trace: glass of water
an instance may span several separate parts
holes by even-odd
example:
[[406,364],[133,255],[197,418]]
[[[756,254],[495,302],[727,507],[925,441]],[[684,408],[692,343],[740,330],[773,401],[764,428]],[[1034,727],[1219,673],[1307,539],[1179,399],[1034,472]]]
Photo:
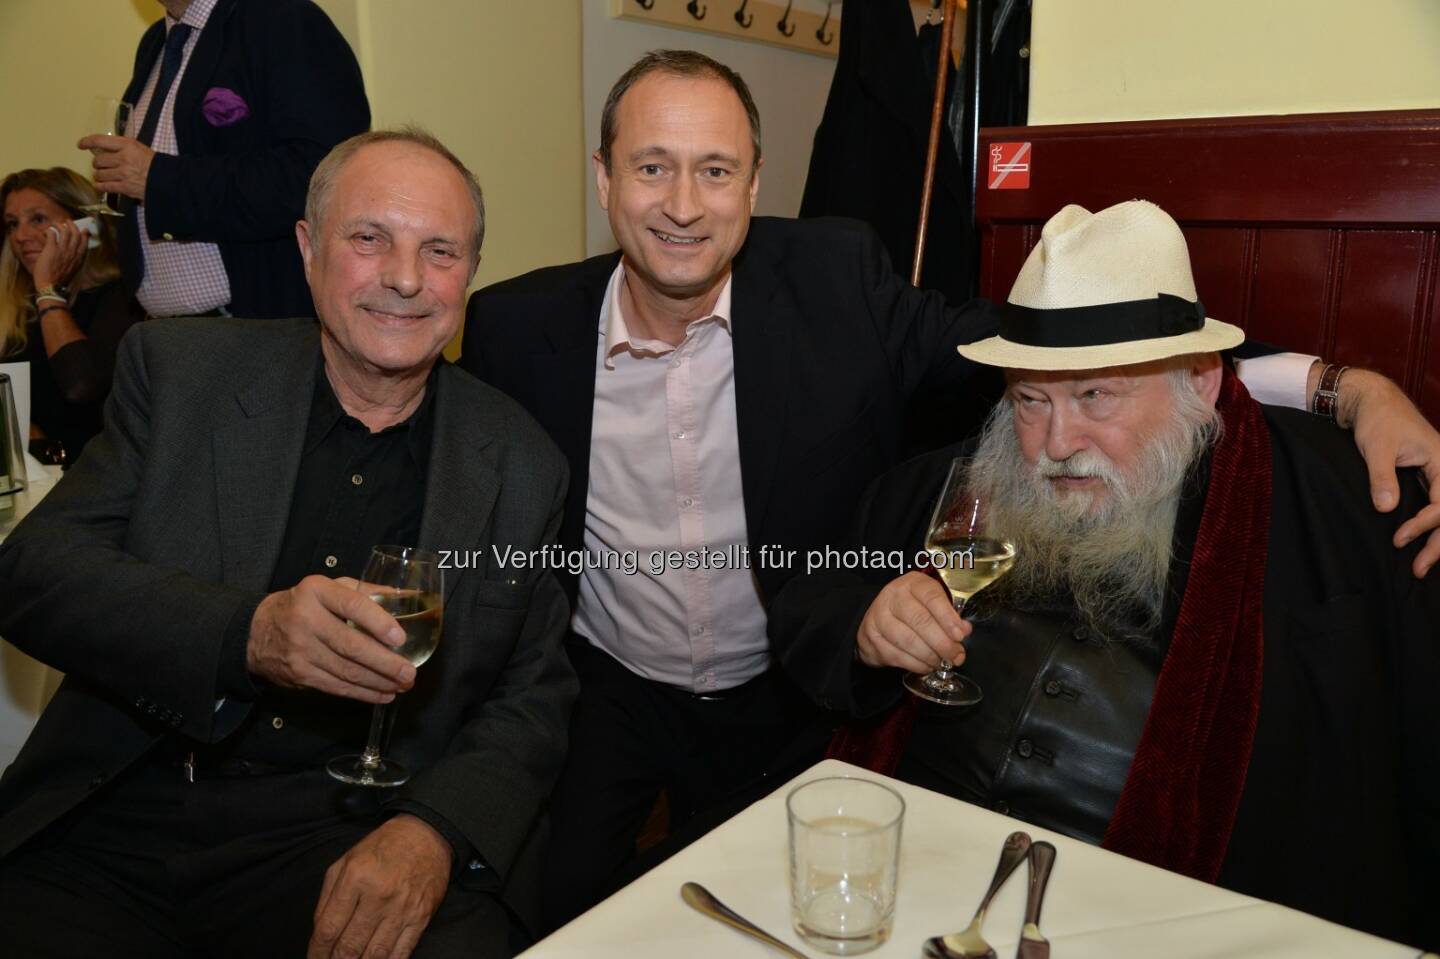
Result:
[[792,923],[796,933],[812,947],[836,955],[853,955],[872,950],[888,940],[893,924],[904,801],[892,788],[870,780],[848,777],[829,777],[800,785],[787,796],[789,834]]

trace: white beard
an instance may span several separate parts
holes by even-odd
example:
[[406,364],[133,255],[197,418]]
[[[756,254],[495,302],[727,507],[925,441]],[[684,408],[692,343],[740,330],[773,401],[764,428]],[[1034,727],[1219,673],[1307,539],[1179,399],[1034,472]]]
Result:
[[[1017,563],[993,589],[987,599],[1023,608],[1070,597],[1086,626],[1112,639],[1149,637],[1160,624],[1172,557],[1173,536],[1180,495],[1187,475],[1219,431],[1219,416],[1191,391],[1190,397],[1177,397],[1175,415],[1156,435],[1144,439],[1136,466],[1127,474],[1099,450],[1084,450],[1058,463],[1043,454],[1035,465],[1027,464],[1020,451],[1010,402],[1000,402],[987,420],[971,467],[975,486],[990,497],[994,527],[1016,545]],[[1095,476],[1104,482],[1105,494],[1057,490],[1050,476]]]

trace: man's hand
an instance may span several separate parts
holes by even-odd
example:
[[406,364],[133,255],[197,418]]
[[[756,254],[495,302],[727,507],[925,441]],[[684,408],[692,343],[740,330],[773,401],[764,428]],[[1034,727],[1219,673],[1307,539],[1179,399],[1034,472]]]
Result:
[[367,959],[406,959],[414,949],[430,919],[445,895],[452,864],[452,848],[438,832],[417,817],[399,813],[362,840],[327,870],[315,913],[314,928],[306,959],[346,959],[363,956]]
[[32,280],[37,291],[67,282],[74,275],[84,258],[89,237],[70,220],[63,220],[48,228],[43,245],[32,272]]
[[134,139],[118,136],[95,134],[79,139],[77,146],[81,149],[96,151],[93,161],[95,185],[101,191],[119,193],[130,197],[139,202],[144,202],[147,176],[156,151]]
[[973,627],[956,612],[947,590],[937,581],[925,573],[911,571],[888,583],[867,610],[857,634],[857,653],[862,662],[871,667],[893,666],[915,673],[925,673],[939,667],[942,658],[956,666],[965,659],[965,649],[960,642],[970,634]]
[[1356,445],[1367,463],[1374,507],[1381,512],[1393,511],[1400,499],[1396,467],[1421,467],[1429,487],[1429,504],[1405,522],[1394,532],[1394,545],[1400,549],[1430,531],[1429,539],[1413,561],[1412,570],[1417,578],[1426,576],[1440,558],[1440,436],[1394,382],[1381,375],[1364,369],[1350,369],[1340,381],[1338,419],[1341,426],[1353,427]]
[[355,586],[355,580],[333,580],[313,574],[291,589],[270,594],[260,603],[252,620],[247,649],[247,667],[251,673],[283,687],[305,688],[375,704],[390,702],[396,693],[413,685],[416,668],[381,642],[393,647],[403,644],[405,634],[394,618]]

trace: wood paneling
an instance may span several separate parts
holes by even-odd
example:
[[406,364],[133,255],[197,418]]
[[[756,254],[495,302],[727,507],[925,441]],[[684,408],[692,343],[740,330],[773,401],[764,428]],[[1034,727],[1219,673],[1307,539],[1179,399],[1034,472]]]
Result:
[[1136,196],[1158,203],[1185,228],[1199,293],[1209,315],[1243,326],[1249,336],[1282,347],[1379,370],[1398,380],[1433,421],[1440,419],[1440,111],[1396,112],[1138,122],[982,130],[982,157],[992,141],[1032,142],[1030,189],[980,191],[977,207],[982,240],[981,295],[1003,298],[1044,221],[1069,202],[1095,210]]

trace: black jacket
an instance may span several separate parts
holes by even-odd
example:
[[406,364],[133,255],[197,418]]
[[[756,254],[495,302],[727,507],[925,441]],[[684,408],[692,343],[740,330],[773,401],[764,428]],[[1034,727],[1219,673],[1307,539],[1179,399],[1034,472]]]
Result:
[[[738,440],[748,537],[752,550],[766,544],[797,551],[790,568],[755,569],[764,597],[772,596],[797,569],[803,572],[806,552],[837,540],[869,482],[897,461],[901,420],[906,401],[915,393],[971,387],[981,369],[959,356],[954,347],[994,333],[989,312],[980,301],[952,309],[939,294],[917,290],[897,278],[873,230],[853,220],[756,218],[734,263],[732,322]],[[582,548],[587,493],[599,315],[606,287],[619,258],[617,253],[541,270],[478,291],[470,300],[460,365],[518,400],[549,432],[569,460],[572,479],[560,540],[568,548]],[[971,393],[975,405],[987,408],[994,396]],[[577,579],[561,576],[573,600]]]
[[[175,93],[174,121],[179,156],[155,154],[146,183],[145,216],[149,238],[205,241],[218,244],[231,285],[231,314],[258,318],[314,315],[294,233],[295,222],[301,219],[310,176],[321,159],[338,143],[369,128],[370,113],[358,64],[345,39],[312,0],[219,0],[199,37]],[[164,19],[149,27],[138,47],[134,73],[123,99],[136,102],[165,43]],[[245,101],[249,116],[223,126],[210,122],[202,110],[207,92],[219,88],[231,90]],[[123,263],[140,264],[139,237],[133,226],[120,230]],[[124,278],[132,293],[140,287],[141,271],[129,268]]]
[[[67,675],[19,754],[0,779],[0,858],[116,778],[171,733],[200,744],[219,742],[234,733],[256,704],[223,694],[220,664],[229,625],[267,592],[280,553],[305,440],[320,345],[315,321],[196,320],[137,324],[123,340],[104,430],[43,502],[0,545],[0,633],[19,648]],[[386,750],[416,773],[397,796],[432,810],[457,830],[504,882],[510,905],[533,919],[540,814],[562,762],[576,682],[560,643],[569,616],[565,601],[551,575],[510,573],[486,561],[492,546],[530,551],[552,540],[560,519],[566,477],[562,458],[529,417],[494,391],[446,363],[438,371],[419,546],[477,556],[480,561],[445,572],[445,642],[406,697]],[[480,881],[481,873],[461,870],[459,882]]]
[[[1371,509],[1366,469],[1347,434],[1306,413],[1264,406],[1271,437],[1272,497],[1264,598],[1264,667],[1259,720],[1241,804],[1219,880],[1221,885],[1401,941],[1434,948],[1440,941],[1433,905],[1440,897],[1434,865],[1440,855],[1440,715],[1434,690],[1440,685],[1440,579],[1415,580],[1409,569],[1419,543],[1398,551],[1390,544],[1394,529],[1426,500],[1413,470],[1401,471],[1402,502],[1390,515]],[[900,699],[899,674],[871,669],[854,660],[855,636],[864,611],[891,575],[834,572],[794,580],[771,605],[770,637],[787,673],[819,703],[840,710],[867,714]],[[933,503],[955,448],[912,460],[880,479],[867,496],[846,542],[913,555],[921,545]],[[1047,733],[1032,717],[1046,705],[1046,674],[1025,683],[1032,696],[989,698],[975,709],[1011,708],[1018,712],[978,725],[1007,727],[1013,736],[1027,738],[1034,755],[1068,755],[1063,739],[1087,723],[1103,722],[1108,704],[1074,704],[1084,715]],[[1036,804],[1027,812],[1039,825],[1075,834]],[[1016,796],[969,794],[956,784],[959,797],[998,806]],[[985,647],[990,668],[1004,671],[993,646]],[[917,735],[911,747],[936,737]],[[1055,797],[1058,808],[1074,798]]]

